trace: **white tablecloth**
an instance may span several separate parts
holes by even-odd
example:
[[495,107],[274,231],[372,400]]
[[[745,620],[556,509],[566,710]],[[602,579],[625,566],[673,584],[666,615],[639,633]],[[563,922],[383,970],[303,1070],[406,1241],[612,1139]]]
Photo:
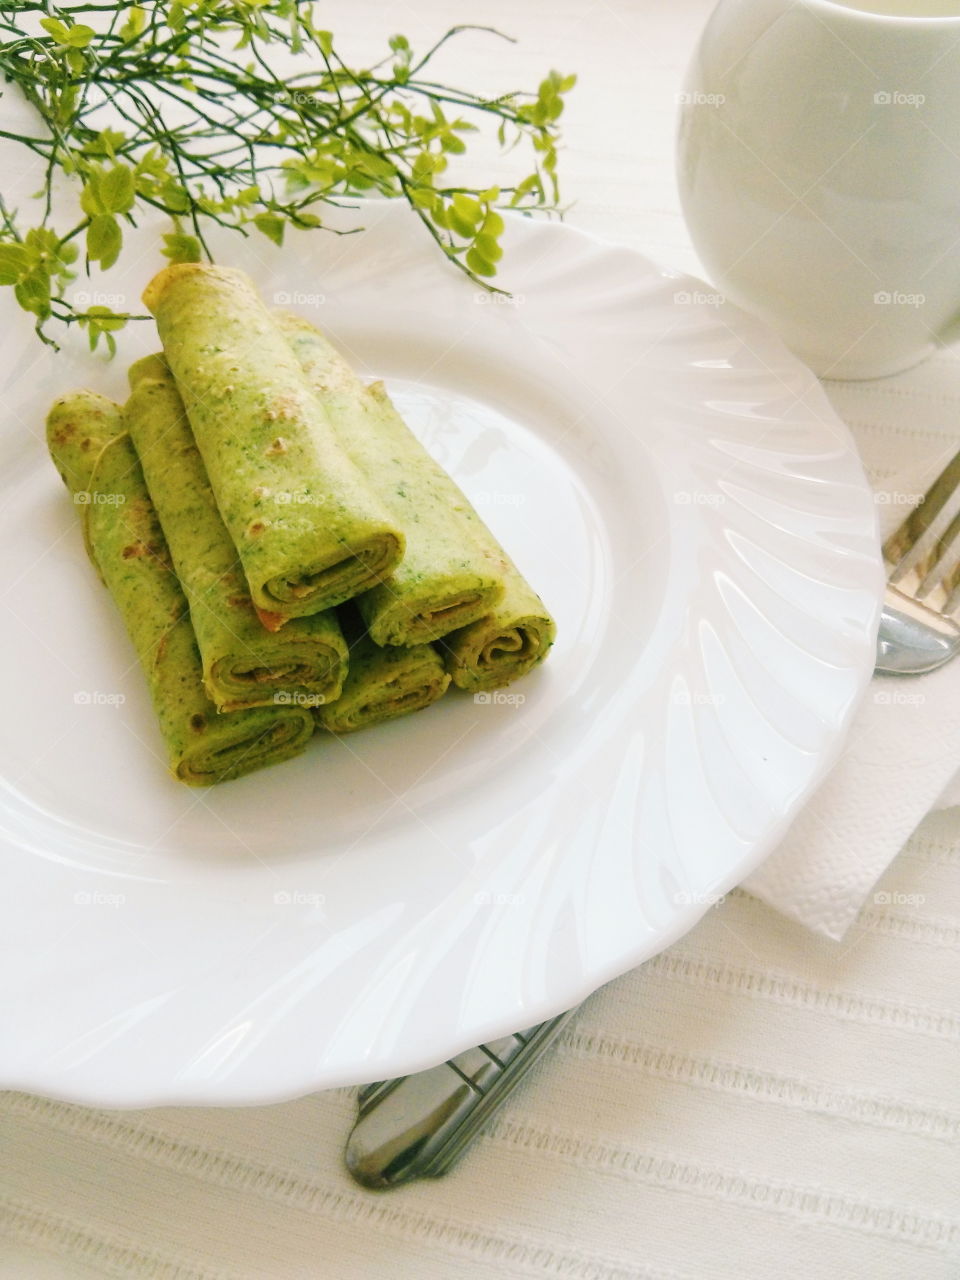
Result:
[[[352,1091],[334,1091],[280,1106],[243,1110],[96,1112],[11,1093],[0,1098],[0,1277],[7,1280],[100,1276],[423,1280],[502,1275],[620,1280],[957,1280],[960,1261],[960,808],[929,817],[888,872],[842,944],[816,936],[744,894],[733,894],[677,946],[591,998],[554,1053],[497,1117],[453,1176],[378,1196],[363,1192],[341,1171],[341,1146],[356,1109]],[[470,37],[447,54],[442,74],[496,92],[529,85],[552,64],[582,77],[569,108],[562,170],[571,223],[634,246],[662,262],[698,271],[678,209],[671,166],[676,96],[690,49],[710,7],[707,0],[486,0],[482,3],[325,3],[321,19],[361,61],[371,61],[386,35],[401,30],[421,45],[456,20],[494,24],[520,38],[516,47]],[[878,384],[830,386],[827,392],[856,433],[873,476],[886,479],[919,453],[932,458],[956,439],[960,417],[960,363],[946,353],[918,370]]]

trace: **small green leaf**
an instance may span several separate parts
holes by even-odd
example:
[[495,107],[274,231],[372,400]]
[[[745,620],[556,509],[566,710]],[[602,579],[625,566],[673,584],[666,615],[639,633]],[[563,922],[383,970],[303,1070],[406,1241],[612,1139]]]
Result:
[[503,233],[505,224],[501,215],[493,210],[489,210],[481,226],[481,235],[497,238]]
[[64,241],[59,244],[58,249],[58,254],[61,262],[65,264],[70,264],[76,261],[79,251],[75,243],[71,241]]
[[107,211],[100,193],[102,171],[97,167],[88,170],[81,193],[80,200],[81,208],[88,216],[93,217]]
[[319,47],[324,56],[328,58],[332,55],[333,49],[333,34],[328,30],[316,30],[314,33]]
[[392,178],[395,173],[394,165],[386,158],[375,152],[369,152],[358,158],[357,166],[372,177],[387,178]]
[[410,199],[418,207],[429,209],[433,207],[437,202],[437,194],[431,187],[411,186],[408,189]]
[[67,26],[59,19],[48,17],[40,20],[40,26],[46,31],[59,43],[65,45],[67,44],[68,30]]
[[484,257],[475,248],[471,248],[466,255],[466,261],[467,265],[476,275],[483,276],[493,276],[497,273],[495,265]]
[[141,5],[135,5],[130,8],[126,22],[121,27],[119,33],[121,39],[127,42],[134,40],[142,34],[147,25],[147,12]]
[[475,224],[459,215],[454,207],[447,210],[448,224],[457,234],[464,238],[472,240],[475,233]]
[[103,128],[96,138],[96,145],[103,149],[111,159],[115,158],[116,150],[127,141],[127,135],[120,131],[109,128]]
[[186,191],[176,178],[170,177],[161,185],[160,192],[164,203],[172,213],[177,214],[190,212],[190,200]]
[[73,85],[67,85],[60,90],[56,104],[55,116],[59,125],[66,128],[72,127],[73,117],[77,102],[77,87]]
[[162,254],[175,263],[199,262],[202,256],[200,241],[195,236],[177,232],[163,235],[164,246]]
[[92,261],[99,261],[104,271],[114,265],[122,248],[122,233],[116,218],[109,214],[99,214],[91,220],[86,233],[87,256]]
[[488,235],[481,234],[477,236],[473,246],[481,257],[492,263],[499,262],[503,255],[503,251],[496,239]]
[[543,186],[538,174],[531,174],[519,183],[515,189],[510,202],[511,206],[515,206],[521,203],[526,196],[536,193],[542,202],[544,195]]
[[127,212],[132,208],[135,198],[134,172],[127,165],[116,165],[104,174],[100,183],[100,198],[104,207],[104,212],[115,213]]
[[42,318],[50,314],[50,281],[49,274],[38,268],[15,286],[15,296],[21,308],[37,315]]
[[81,24],[77,24],[68,29],[66,40],[67,45],[74,49],[81,49],[88,46],[96,33],[93,28]]
[[29,271],[31,264],[31,256],[22,245],[13,243],[0,244],[0,285],[7,286],[18,283]]
[[428,151],[422,151],[415,157],[412,168],[412,175],[415,181],[420,182],[429,181],[437,171],[437,157]]
[[256,215],[253,219],[254,225],[269,239],[279,246],[283,243],[285,224],[284,219],[273,213],[265,212]]
[[389,47],[396,56],[393,66],[394,79],[401,84],[405,84],[409,78],[412,53],[409,42],[404,35],[395,35],[389,39]]
[[459,216],[475,225],[480,219],[483,210],[478,200],[459,191],[453,197],[453,205]]

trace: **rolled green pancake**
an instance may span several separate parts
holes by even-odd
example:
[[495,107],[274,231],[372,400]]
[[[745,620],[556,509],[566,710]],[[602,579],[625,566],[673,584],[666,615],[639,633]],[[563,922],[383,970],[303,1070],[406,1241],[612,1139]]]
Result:
[[162,357],[152,356],[133,364],[129,372],[132,393],[124,409],[125,424],[139,456],[148,488],[188,604],[201,657],[205,690],[220,712],[273,703],[320,704],[338,698],[346,673],[347,647],[333,609],[292,621],[276,634],[264,628],[253,605],[236,549],[221,518],[175,383]]
[[349,670],[340,699],[334,703],[316,708],[314,715],[321,727],[338,734],[348,733],[405,715],[430,705],[444,694],[451,681],[439,654],[432,645],[424,644],[404,648],[379,646],[364,633],[358,616],[354,616],[351,608],[349,617],[342,617],[345,632],[351,642]]
[[107,443],[123,431],[119,406],[108,398],[86,389],[78,389],[57,398],[50,408],[46,422],[46,434],[48,449],[62,479],[79,506],[84,504],[89,495],[87,488],[97,457]]
[[545,658],[556,637],[556,624],[540,599],[513,564],[509,560],[505,571],[506,589],[503,598],[490,615],[444,638],[439,644],[447,670],[456,686],[472,692],[491,690],[505,686],[525,674]]
[[[90,494],[87,487],[96,460],[106,443],[122,431],[122,422],[118,416],[119,408],[115,402],[88,389],[78,389],[56,399],[47,414],[46,435],[48,449],[61,477],[79,507],[89,504]],[[86,518],[81,521],[87,551],[96,568],[96,561],[89,543]]]
[[406,554],[387,580],[358,597],[357,604],[371,636],[378,644],[408,646],[435,640],[490,613],[504,593],[503,562],[498,552],[476,541],[465,509],[469,506],[460,489],[413,435],[378,383],[369,391],[332,344],[307,321],[291,315],[277,317],[348,455],[366,477],[406,536]]
[[[174,776],[191,785],[208,785],[237,777],[300,753],[315,727],[308,709],[297,706],[259,708],[220,715],[205,694],[199,655],[185,599],[179,585],[130,439],[123,431],[121,407],[85,391],[58,400],[47,423],[52,459],[74,494],[85,492],[90,498],[83,508],[92,556],[120,612],[143,668]],[[81,443],[98,432],[104,446],[96,456]],[[79,429],[64,433],[61,424],[69,418]]]
[[177,383],[223,519],[238,551],[254,602],[266,624],[276,630],[291,617],[309,615],[343,602],[388,576],[404,553],[404,537],[362,475],[343,451],[292,350],[246,276],[237,271],[200,264],[174,264],[149,283],[143,299],[156,318],[166,360]]

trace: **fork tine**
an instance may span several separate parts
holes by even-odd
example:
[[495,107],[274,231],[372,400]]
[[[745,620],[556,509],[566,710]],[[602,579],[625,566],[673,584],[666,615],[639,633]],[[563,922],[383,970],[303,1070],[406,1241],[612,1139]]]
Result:
[[960,558],[953,556],[954,564],[942,577],[943,587],[946,594],[946,599],[941,612],[948,617],[960,611]]
[[949,462],[927,491],[923,500],[892,533],[885,542],[883,549],[884,559],[893,567],[888,579],[893,583],[897,582],[918,565],[924,555],[930,555],[955,515],[955,509],[960,506],[960,451]]
[[952,579],[960,561],[960,511],[958,509],[947,529],[941,536],[934,549],[929,561],[920,568],[921,580],[914,594],[916,599],[924,599],[937,587],[943,583],[949,592]]

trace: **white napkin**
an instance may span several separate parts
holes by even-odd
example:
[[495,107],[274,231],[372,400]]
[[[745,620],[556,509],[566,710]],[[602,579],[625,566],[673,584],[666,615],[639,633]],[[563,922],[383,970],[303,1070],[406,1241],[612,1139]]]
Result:
[[[874,677],[856,714],[842,758],[797,818],[784,841],[742,887],[787,916],[830,938],[840,939],[853,922],[877,880],[930,809],[960,803],[960,664],[959,660],[923,677]],[[869,382],[824,384],[835,407],[853,429],[875,488],[884,536],[906,516],[912,495],[922,494],[960,445],[960,360],[946,352],[905,375]]]

